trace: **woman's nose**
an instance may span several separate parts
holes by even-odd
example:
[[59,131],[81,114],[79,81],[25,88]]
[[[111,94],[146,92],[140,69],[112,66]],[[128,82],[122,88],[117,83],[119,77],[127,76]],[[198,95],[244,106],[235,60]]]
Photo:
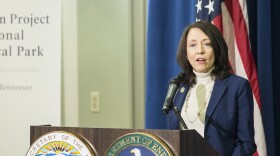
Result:
[[202,45],[199,45],[197,49],[197,52],[195,53],[200,54],[204,54],[205,50],[204,52],[204,49]]

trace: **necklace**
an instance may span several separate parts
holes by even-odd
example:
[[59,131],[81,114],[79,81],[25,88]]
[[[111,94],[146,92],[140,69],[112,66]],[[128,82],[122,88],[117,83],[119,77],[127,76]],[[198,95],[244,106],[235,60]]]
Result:
[[[189,106],[189,99],[191,94],[191,90],[192,88],[189,89],[187,96],[185,101],[186,101],[185,113],[187,118],[190,122],[190,123],[194,123],[200,115],[201,112],[205,107],[211,95],[213,87],[210,88],[212,88],[209,92],[208,96],[207,97],[203,103],[203,105],[200,110],[197,111],[196,116],[192,121],[190,118],[189,118],[187,110],[188,110]],[[199,110],[199,107],[198,108]]]

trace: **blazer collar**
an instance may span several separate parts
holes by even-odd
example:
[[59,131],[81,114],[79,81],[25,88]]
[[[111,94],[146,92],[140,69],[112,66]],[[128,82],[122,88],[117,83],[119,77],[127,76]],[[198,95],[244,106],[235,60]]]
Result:
[[180,110],[181,110],[184,103],[184,101],[186,97],[186,95],[189,89],[189,85],[188,85],[185,83],[181,83],[181,84],[178,90],[177,91],[174,101],[174,105]]
[[227,85],[226,87],[225,82],[229,79],[227,78],[223,80],[215,80],[215,81],[212,93],[207,109],[205,119],[205,125],[207,125],[207,124],[209,120],[209,119],[213,113],[219,102],[225,92],[227,88]]

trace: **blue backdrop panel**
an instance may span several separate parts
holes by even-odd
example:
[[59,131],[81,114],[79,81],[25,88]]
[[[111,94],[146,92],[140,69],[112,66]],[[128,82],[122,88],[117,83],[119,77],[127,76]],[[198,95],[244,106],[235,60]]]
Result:
[[194,21],[195,13],[195,1],[189,0],[178,0],[174,1],[168,0],[151,0],[148,4],[148,15],[147,52],[147,60],[146,95],[146,123],[145,121],[146,128],[166,128],[166,121],[165,117],[161,112],[161,110],[167,90],[168,80],[172,77],[176,76],[180,71],[180,69],[176,62],[176,53],[179,40],[183,31],[186,26]]

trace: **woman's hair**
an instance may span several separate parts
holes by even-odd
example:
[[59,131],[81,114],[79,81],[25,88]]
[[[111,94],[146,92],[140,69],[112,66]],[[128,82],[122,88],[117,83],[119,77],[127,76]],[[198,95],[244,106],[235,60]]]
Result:
[[181,37],[177,53],[177,61],[186,75],[185,79],[183,81],[189,84],[192,86],[197,83],[196,82],[196,77],[194,73],[193,72],[193,68],[190,63],[187,59],[187,37],[189,33],[189,31],[193,28],[197,28],[203,31],[209,38],[211,42],[211,44],[213,48],[215,58],[214,67],[210,75],[216,79],[223,79],[227,77],[230,73],[231,68],[229,63],[228,56],[228,48],[223,36],[216,26],[210,23],[203,21],[198,21],[188,26],[184,31]]

